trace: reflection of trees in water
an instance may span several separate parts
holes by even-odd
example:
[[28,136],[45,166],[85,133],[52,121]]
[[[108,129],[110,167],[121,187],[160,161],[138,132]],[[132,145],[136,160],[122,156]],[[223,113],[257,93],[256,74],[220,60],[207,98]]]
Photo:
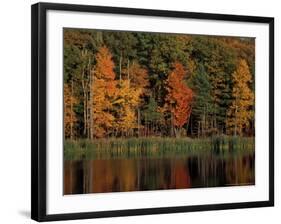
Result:
[[64,194],[75,194],[84,193],[83,188],[84,179],[84,175],[83,162],[81,161],[65,161],[64,168]]
[[226,174],[229,174],[225,177],[227,178],[227,182],[233,184],[233,185],[237,185],[253,183],[255,182],[254,167],[255,166],[253,157],[248,156],[244,156],[246,157],[240,157],[233,159],[232,159],[226,163]]
[[90,193],[109,192],[131,191],[148,190],[175,189],[195,187],[207,187],[218,186],[235,185],[254,184],[254,155],[222,157],[210,154],[211,155],[203,155],[184,158],[130,159],[87,160],[83,161],[65,161],[64,180],[64,194]]
[[207,156],[191,158],[188,161],[188,165],[191,178],[192,182],[192,187],[211,187],[220,186],[237,185],[241,185],[254,184],[255,180],[254,170],[254,160],[253,155],[247,155],[245,156],[234,156],[227,158],[223,158],[216,156]]
[[191,158],[189,158],[188,163],[188,165],[191,177],[192,183],[192,187],[205,187],[220,186],[224,186],[225,184],[225,160],[215,156],[211,155],[203,156],[199,156]]

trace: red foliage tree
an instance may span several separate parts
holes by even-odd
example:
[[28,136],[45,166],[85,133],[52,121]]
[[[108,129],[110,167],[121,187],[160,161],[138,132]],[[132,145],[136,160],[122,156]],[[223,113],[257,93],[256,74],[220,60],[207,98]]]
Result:
[[167,81],[167,89],[168,93],[166,97],[166,108],[170,111],[171,115],[171,124],[173,129],[178,127],[178,129],[182,128],[184,124],[186,124],[190,116],[191,112],[191,105],[193,97],[193,93],[191,89],[184,83],[184,77],[186,73],[186,72],[182,64],[178,62],[175,62],[173,66],[174,68],[169,75]]

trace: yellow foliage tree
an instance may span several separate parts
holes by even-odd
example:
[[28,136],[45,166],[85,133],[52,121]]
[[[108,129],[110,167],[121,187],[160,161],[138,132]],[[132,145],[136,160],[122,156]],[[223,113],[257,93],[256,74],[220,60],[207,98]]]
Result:
[[148,77],[148,73],[146,69],[141,67],[139,63],[137,61],[133,61],[129,68],[125,69],[124,72],[127,73],[128,80],[130,80],[130,86],[136,88],[141,88],[143,91],[144,92],[146,87],[148,87],[149,83]]
[[130,82],[130,87],[133,88],[138,89],[140,92],[138,105],[136,109],[137,113],[136,112],[137,120],[137,124],[138,136],[140,136],[141,130],[143,128],[141,124],[141,106],[142,108],[146,100],[144,100],[148,93],[149,92],[147,87],[149,86],[148,73],[147,69],[143,68],[137,61],[133,61],[124,71],[127,75],[128,79]]
[[228,132],[228,134],[241,135],[244,128],[248,127],[253,116],[253,111],[251,108],[254,104],[254,95],[249,86],[252,81],[252,77],[248,67],[247,63],[244,59],[240,59],[236,71],[232,74],[233,84],[232,95],[233,99],[230,107],[227,112],[228,118],[226,123]]
[[117,115],[116,122],[116,127],[118,131],[123,137],[124,133],[126,136],[129,135],[132,130],[137,127],[137,124],[136,109],[140,101],[140,96],[142,92],[141,88],[135,88],[130,86],[130,80],[120,80],[119,82],[118,89],[118,93],[116,99],[114,103],[117,109],[116,113]]

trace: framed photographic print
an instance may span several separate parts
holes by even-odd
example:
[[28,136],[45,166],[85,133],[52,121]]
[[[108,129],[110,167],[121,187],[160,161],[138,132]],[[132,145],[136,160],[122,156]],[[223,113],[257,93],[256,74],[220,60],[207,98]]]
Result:
[[32,218],[38,221],[45,221],[90,218],[167,213],[274,206],[274,18],[172,11],[45,3],[39,3],[32,6]]

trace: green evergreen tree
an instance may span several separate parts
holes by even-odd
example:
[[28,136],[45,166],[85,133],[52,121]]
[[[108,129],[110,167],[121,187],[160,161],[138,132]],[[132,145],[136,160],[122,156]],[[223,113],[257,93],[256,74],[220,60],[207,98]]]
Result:
[[191,81],[191,85],[194,92],[195,93],[193,106],[192,108],[192,112],[193,124],[194,124],[192,132],[197,131],[197,136],[201,135],[205,136],[210,131],[212,124],[212,119],[213,109],[211,93],[212,87],[209,80],[208,76],[203,65],[199,64],[197,69],[196,69],[195,73],[192,77]]
[[143,112],[144,118],[145,130],[149,132],[154,132],[158,131],[159,125],[159,123],[162,117],[162,115],[158,110],[157,102],[156,101],[154,97],[150,97],[148,103]]

